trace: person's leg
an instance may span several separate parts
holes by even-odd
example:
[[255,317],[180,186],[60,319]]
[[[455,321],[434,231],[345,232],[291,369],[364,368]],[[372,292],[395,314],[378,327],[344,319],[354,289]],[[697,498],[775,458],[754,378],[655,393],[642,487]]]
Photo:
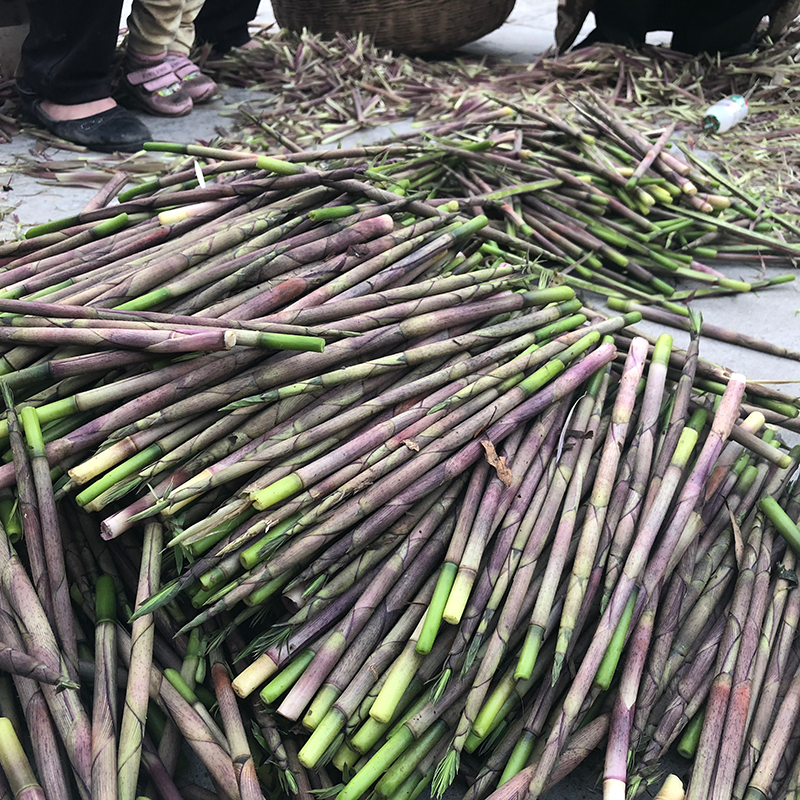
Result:
[[188,56],[194,47],[196,35],[196,19],[200,12],[204,4],[204,0],[184,0],[179,27],[172,42],[167,49],[172,52],[182,53]]
[[123,83],[132,101],[149,113],[164,116],[181,116],[189,113],[193,106],[192,98],[183,87],[180,78],[175,74],[173,65],[167,61],[167,54],[180,26],[184,0],[134,0],[128,20],[128,36]]
[[23,75],[17,83],[24,110],[41,125],[59,137],[99,150],[138,150],[150,136],[149,131],[136,117],[118,106],[111,96],[111,69],[118,34],[122,0],[28,0],[30,32],[22,46]]
[[675,26],[672,42],[673,49],[692,54],[703,52],[735,53],[748,48],[760,21],[774,7],[774,0],[712,0],[694,8],[693,12],[685,16],[681,24]]
[[797,17],[800,12],[800,0],[775,0],[774,5],[768,10],[769,20],[768,36],[775,41],[783,34],[788,27]]
[[174,41],[181,24],[184,0],[134,0],[128,19],[128,48],[139,54],[152,56],[165,54]]
[[61,104],[79,104],[111,98],[111,69],[116,43],[123,0],[28,0],[30,31],[22,46],[22,61],[26,85],[40,97]]
[[649,29],[648,18],[650,8],[653,4],[652,0],[597,0],[593,9],[597,27],[576,47],[583,47],[597,43],[605,43],[618,44],[634,48],[644,45],[646,33]]
[[212,43],[217,52],[224,53],[235,47],[241,47],[250,41],[248,25],[256,16],[261,0],[206,0],[195,22],[196,33],[199,41]]
[[166,59],[171,65],[184,90],[190,95],[194,104],[202,103],[210,99],[217,91],[217,85],[209,76],[205,75],[197,65],[191,60],[189,55],[194,45],[195,39],[195,20],[203,4],[203,0],[184,0],[180,24],[174,39],[168,47]]

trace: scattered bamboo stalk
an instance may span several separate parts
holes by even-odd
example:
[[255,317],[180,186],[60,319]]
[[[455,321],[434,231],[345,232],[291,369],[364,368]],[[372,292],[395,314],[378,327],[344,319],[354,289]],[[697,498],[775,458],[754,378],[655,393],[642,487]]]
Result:
[[0,764],[15,798],[26,800],[35,798],[44,800],[45,796],[28,761],[27,757],[10,720],[5,717],[0,717]]
[[[154,623],[151,616],[145,615],[136,620],[133,627],[129,674],[126,689],[125,701],[120,724],[117,773],[118,797],[133,800],[136,795],[136,784],[141,758],[141,751],[147,714],[148,691],[153,652]],[[140,605],[157,588],[160,571],[160,564],[163,536],[161,523],[153,522],[146,526],[136,604]]]
[[107,576],[102,576],[98,581],[96,589],[97,598],[94,691],[92,722],[92,796],[105,800],[117,798],[117,691],[116,602],[113,580]]

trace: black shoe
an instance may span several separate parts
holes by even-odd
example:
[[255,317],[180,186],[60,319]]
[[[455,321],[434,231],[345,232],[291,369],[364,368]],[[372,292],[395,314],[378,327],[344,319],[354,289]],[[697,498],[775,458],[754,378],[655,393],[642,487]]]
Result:
[[89,117],[72,120],[57,120],[49,116],[41,107],[41,99],[26,88],[18,84],[18,89],[23,109],[34,121],[58,137],[93,150],[104,152],[136,152],[142,149],[144,143],[152,138],[148,129],[132,112],[119,106]]

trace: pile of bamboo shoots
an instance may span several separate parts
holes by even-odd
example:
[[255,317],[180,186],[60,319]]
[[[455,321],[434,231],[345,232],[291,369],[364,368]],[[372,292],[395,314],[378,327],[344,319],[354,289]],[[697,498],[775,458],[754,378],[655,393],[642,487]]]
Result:
[[[700,359],[700,331],[794,359],[794,352],[707,326],[678,302],[691,296],[768,287],[729,279],[698,259],[716,255],[792,260],[791,221],[759,211],[708,175],[664,153],[665,141],[630,140],[608,109],[595,107],[596,133],[578,132],[556,116],[506,113],[486,134],[279,158],[191,146],[151,145],[186,159],[172,172],[120,192],[118,179],[88,209],[0,247],[0,370],[5,406],[0,432],[6,448],[0,478],[0,671],[0,797],[165,798],[324,796],[412,799],[430,787],[439,795],[460,775],[468,798],[538,797],[597,749],[605,753],[604,791],[609,800],[636,793],[658,779],[662,757],[675,741],[694,758],[687,798],[796,797],[800,786],[798,611],[798,448],[784,441],[800,412],[799,399]],[[684,352],[665,334],[652,340],[632,327],[658,303],[668,324],[689,326],[692,342]],[[203,766],[213,790],[186,781],[185,745]],[[591,299],[606,296],[612,315],[591,308]],[[715,209],[703,188],[727,194]],[[697,283],[683,295],[674,280]]]

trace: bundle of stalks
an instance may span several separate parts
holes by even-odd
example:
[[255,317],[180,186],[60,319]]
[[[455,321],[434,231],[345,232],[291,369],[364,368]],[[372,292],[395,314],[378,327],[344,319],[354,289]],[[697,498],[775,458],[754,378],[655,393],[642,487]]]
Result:
[[[533,104],[575,120],[575,112],[567,103],[599,93],[635,128],[645,124],[651,129],[676,123],[678,138],[712,152],[737,181],[743,177],[770,195],[773,205],[784,204],[796,214],[798,124],[792,99],[798,76],[796,56],[800,30],[795,24],[776,42],[761,34],[759,47],[754,51],[721,59],[714,55],[687,56],[663,46],[647,46],[637,52],[613,45],[595,45],[557,56],[549,51],[525,64],[466,53],[452,59],[432,61],[390,53],[376,48],[367,35],[349,39],[341,35],[329,41],[307,32],[300,35],[266,29],[254,38],[260,46],[248,53],[205,64],[220,81],[263,91],[238,109],[235,128],[226,135],[244,147],[280,148],[289,152],[333,144],[358,131],[413,118],[421,125],[453,129],[471,120],[488,122],[505,112],[488,98],[498,98],[500,105]],[[747,95],[751,117],[735,137],[701,137],[698,121],[707,105],[730,94]]]
[[[749,282],[727,277],[716,267],[734,258],[738,263],[793,265],[799,254],[797,217],[745,190],[703,161],[687,160],[626,122],[596,94],[577,105],[582,114],[572,121],[527,101],[500,108],[500,98],[485,98],[499,112],[488,121],[476,113],[391,144],[339,150],[294,151],[280,159],[198,146],[151,146],[207,162],[122,191],[119,201],[31,231],[25,241],[0,248],[7,259],[0,298],[34,300],[143,312],[171,307],[173,319],[136,317],[54,323],[10,317],[0,329],[0,339],[22,343],[51,336],[52,343],[119,346],[169,352],[222,349],[236,341],[253,342],[253,334],[190,329],[189,315],[237,320],[274,319],[275,329],[320,319],[314,312],[290,314],[333,297],[321,286],[334,270],[355,266],[355,258],[333,263],[334,252],[316,253],[314,239],[338,232],[330,246],[342,252],[358,243],[371,256],[385,248],[386,216],[404,207],[408,249],[449,213],[458,213],[453,223],[486,216],[489,222],[448,270],[461,273],[497,257],[540,276],[553,273],[576,290],[600,293],[612,303],[662,304],[659,322],[681,327],[691,299],[759,290],[795,279],[792,273]],[[342,206],[326,224],[320,213],[303,222],[305,211],[326,203]],[[354,198],[363,197],[379,205],[373,211],[350,208]],[[224,235],[213,235],[216,217],[233,221]],[[157,253],[165,260],[158,268],[139,268]],[[175,242],[194,242],[187,252],[176,251]],[[45,330],[49,328],[92,327],[96,331]],[[423,277],[434,277],[440,265],[433,263]],[[341,285],[346,298],[361,290]],[[127,334],[113,327],[148,328]],[[734,333],[707,332],[720,338],[735,338]],[[196,169],[206,176],[198,189]],[[203,325],[224,327],[221,321]]]
[[[502,132],[397,150],[341,152],[318,170],[310,153],[283,158],[181,145],[150,146],[205,161],[206,185],[195,190],[180,171],[119,192],[116,200],[35,230],[0,270],[0,369],[6,407],[0,428],[8,450],[0,474],[0,669],[11,672],[21,712],[0,693],[0,717],[14,719],[20,744],[0,749],[0,767],[17,797],[203,797],[181,781],[181,747],[188,746],[220,798],[248,800],[287,794],[413,798],[427,787],[440,795],[458,775],[468,781],[470,798],[538,797],[596,750],[605,750],[604,793],[613,800],[654,781],[664,751],[706,704],[689,795],[763,792],[795,778],[796,749],[766,732],[771,720],[797,716],[796,600],[790,572],[800,548],[796,472],[800,457],[766,413],[791,426],[800,400],[699,359],[702,320],[690,313],[691,344],[680,352],[667,334],[651,342],[634,329],[646,307],[606,317],[575,295],[613,282],[621,301],[675,292],[650,263],[622,267],[622,250],[646,241],[654,263],[670,259],[678,223],[715,220],[722,235],[785,255],[798,246],[681,205],[637,207],[651,170],[673,170],[664,158],[641,171],[633,185],[561,120],[537,112],[537,122],[556,132],[533,157]],[[679,267],[675,276],[705,275],[721,291],[750,289],[700,269]],[[608,227],[574,223],[590,204],[606,210]],[[592,277],[572,277],[593,258]],[[723,724],[735,747],[719,746]],[[575,175],[589,166],[599,183]]]

